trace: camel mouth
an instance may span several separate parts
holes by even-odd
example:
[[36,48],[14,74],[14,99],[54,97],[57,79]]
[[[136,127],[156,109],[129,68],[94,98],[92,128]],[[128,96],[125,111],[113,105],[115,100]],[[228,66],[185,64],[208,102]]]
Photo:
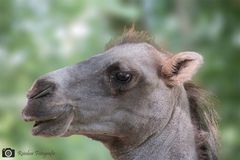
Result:
[[57,122],[61,123],[61,116],[65,113],[60,113],[60,114],[55,116],[51,118],[45,119],[38,119],[34,120],[34,125],[33,123],[32,131],[33,135],[37,135],[41,132],[39,131],[46,130],[48,128],[52,127],[56,125],[56,121]]
[[33,121],[34,122],[33,127],[33,128],[37,127],[42,124],[47,123],[48,123],[57,119],[65,112],[61,112],[53,115],[50,115],[45,117],[33,118],[29,117],[31,118],[25,121]]
[[56,119],[57,118],[50,118],[52,119],[44,120],[38,120],[34,121],[33,128],[35,128],[42,124],[51,122],[52,121]]
[[56,136],[60,136],[64,135],[69,127],[73,120],[74,115],[72,111],[71,110],[67,110],[69,111],[63,112],[57,116],[54,117],[49,119],[39,120],[35,120],[32,129],[32,134],[35,136],[40,136],[49,137]]
[[[40,100],[31,100],[33,99],[29,100],[27,105],[22,111],[22,117],[25,121],[34,123],[32,127],[32,135],[37,136],[42,136],[46,137],[55,136],[60,136],[64,134],[68,128],[73,119],[74,115],[74,109],[72,105],[68,104],[55,105],[49,106],[45,106],[48,104],[44,101]],[[50,111],[48,108],[50,108],[51,107]]]

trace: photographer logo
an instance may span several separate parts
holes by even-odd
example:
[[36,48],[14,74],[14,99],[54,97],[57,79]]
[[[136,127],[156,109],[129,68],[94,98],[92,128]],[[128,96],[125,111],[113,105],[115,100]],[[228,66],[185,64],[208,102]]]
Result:
[[40,150],[28,150],[30,149],[24,150],[17,150],[15,155],[15,149],[9,148],[3,148],[2,151],[2,157],[7,159],[8,158],[10,159],[14,157],[21,157],[34,156],[38,157],[42,160],[53,160],[57,159],[55,157],[55,152],[52,150],[38,151]]
[[11,158],[11,157],[15,157],[15,150],[10,148],[3,148],[2,151],[2,157]]

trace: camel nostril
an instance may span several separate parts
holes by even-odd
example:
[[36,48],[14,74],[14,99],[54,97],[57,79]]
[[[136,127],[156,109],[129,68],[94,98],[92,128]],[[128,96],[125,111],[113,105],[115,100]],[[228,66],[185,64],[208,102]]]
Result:
[[46,95],[51,94],[51,93],[54,89],[55,87],[55,83],[48,81],[44,79],[39,79],[41,80],[37,80],[30,91],[28,92],[27,97],[27,98],[32,99],[34,99],[46,96]]

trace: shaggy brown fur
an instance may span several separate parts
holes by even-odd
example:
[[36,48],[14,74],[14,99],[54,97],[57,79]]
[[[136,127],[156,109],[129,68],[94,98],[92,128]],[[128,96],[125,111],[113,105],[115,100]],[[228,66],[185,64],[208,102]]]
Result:
[[119,37],[115,39],[113,39],[105,46],[105,50],[107,50],[115,46],[128,43],[139,43],[143,42],[147,43],[151,45],[163,53],[170,54],[170,52],[169,52],[158,45],[155,42],[153,38],[148,32],[144,31],[136,31],[134,25],[129,29],[127,29],[125,28],[122,35]]
[[[217,159],[218,138],[217,129],[217,114],[213,108],[213,104],[208,93],[202,89],[191,82],[184,83],[184,87],[187,93],[190,106],[191,118],[195,128],[195,138],[197,149],[198,156],[200,160],[213,160]],[[134,26],[128,30],[125,29],[122,35],[118,38],[109,42],[106,46],[106,49],[109,49],[115,46],[130,43],[139,43],[144,42],[150,44],[162,53],[171,54],[171,53],[163,49],[156,44],[151,36],[147,32],[143,31],[135,31]]]
[[196,141],[199,158],[201,160],[206,160],[213,159],[213,160],[217,159],[217,151],[218,145],[217,138],[218,140],[217,125],[217,121],[218,117],[216,112],[214,108],[214,104],[210,97],[209,93],[197,86],[193,83],[192,82],[188,82],[184,84],[185,89],[186,89],[190,105],[190,107],[192,122],[194,124],[195,130],[195,139]]

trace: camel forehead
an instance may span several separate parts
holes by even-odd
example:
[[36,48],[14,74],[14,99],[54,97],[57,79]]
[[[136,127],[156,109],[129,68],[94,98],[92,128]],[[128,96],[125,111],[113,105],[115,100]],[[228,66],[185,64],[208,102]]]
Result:
[[109,61],[113,62],[115,61],[119,61],[124,63],[128,63],[129,62],[132,64],[139,64],[139,65],[143,64],[147,64],[147,63],[151,64],[155,60],[157,56],[156,55],[158,52],[155,48],[150,45],[146,43],[131,43],[127,44],[124,44],[116,46],[106,51],[102,56],[103,56],[106,63]]

